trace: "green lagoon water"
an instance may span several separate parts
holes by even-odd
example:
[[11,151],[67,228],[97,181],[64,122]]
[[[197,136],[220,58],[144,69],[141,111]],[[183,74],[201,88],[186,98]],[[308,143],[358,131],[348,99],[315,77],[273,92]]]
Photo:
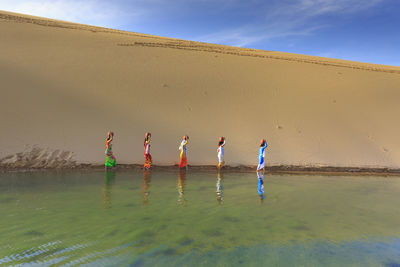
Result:
[[77,265],[100,266],[382,266],[395,267],[400,265],[400,177],[292,175],[267,175],[258,177],[256,173],[210,172],[189,172],[167,171],[116,171],[20,172],[0,174],[0,266],[73,266]]

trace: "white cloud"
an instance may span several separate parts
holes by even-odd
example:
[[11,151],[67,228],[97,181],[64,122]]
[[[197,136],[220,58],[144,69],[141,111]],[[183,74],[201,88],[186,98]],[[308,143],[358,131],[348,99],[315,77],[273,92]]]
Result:
[[[0,9],[16,12],[76,22],[114,28],[122,28],[149,33],[147,24],[154,26],[158,23],[168,23],[169,20],[186,19],[192,15],[205,19],[209,16],[219,17],[217,21],[222,21],[226,14],[237,13],[239,16],[246,13],[245,19],[239,18],[235,23],[238,27],[232,27],[216,25],[209,29],[209,34],[190,38],[200,41],[240,46],[248,46],[255,43],[284,37],[305,36],[313,34],[319,30],[330,25],[321,23],[319,19],[326,15],[351,15],[372,8],[386,0],[268,0],[128,0],[29,0],[0,0]],[[190,21],[183,28],[192,26]],[[186,38],[178,33],[177,37]],[[220,25],[227,25],[225,22]]]
[[260,41],[266,41],[277,38],[282,38],[290,36],[306,36],[311,34],[315,31],[322,28],[323,25],[309,27],[301,29],[296,29],[291,25],[277,25],[273,24],[262,28],[258,27],[249,26],[227,30],[214,33],[198,37],[196,40],[211,43],[224,44],[242,47],[244,47]]
[[108,27],[117,27],[122,20],[127,17],[131,20],[142,15],[140,9],[133,12],[131,8],[129,14],[111,1],[87,0],[14,0],[12,1],[0,0],[0,9],[8,11],[26,14],[50,18],[69,21]]
[[200,41],[238,46],[247,46],[257,42],[271,40],[277,38],[310,35],[323,28],[329,27],[329,24],[321,24],[317,19],[325,15],[349,15],[369,9],[384,1],[385,0],[371,0],[367,1],[363,0],[302,0],[282,1],[276,0],[264,6],[265,12],[265,17],[264,21],[259,21],[239,27],[227,29],[214,33],[197,37],[195,39]]
[[306,12],[307,15],[320,15],[330,13],[351,13],[358,12],[363,10],[368,9],[385,0],[367,0],[369,1],[361,0],[301,0],[294,6],[301,12]]

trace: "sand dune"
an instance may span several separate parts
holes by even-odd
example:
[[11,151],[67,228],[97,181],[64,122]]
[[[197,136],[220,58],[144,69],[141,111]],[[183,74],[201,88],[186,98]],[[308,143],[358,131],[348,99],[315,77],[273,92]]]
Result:
[[155,164],[165,165],[178,163],[178,146],[182,135],[189,134],[189,164],[213,164],[217,162],[216,152],[218,136],[227,136],[226,163],[232,165],[257,165],[258,146],[260,138],[267,138],[270,147],[267,154],[267,165],[378,167],[400,168],[400,126],[397,122],[400,111],[400,67],[388,66],[293,54],[208,44],[160,37],[77,24],[0,11],[0,74],[2,98],[1,111],[0,158],[13,159],[29,145],[54,156],[49,162],[61,162],[101,164],[104,160],[104,142],[108,129],[115,131],[114,151],[119,163],[143,163],[143,138],[146,131],[152,131],[152,152]]

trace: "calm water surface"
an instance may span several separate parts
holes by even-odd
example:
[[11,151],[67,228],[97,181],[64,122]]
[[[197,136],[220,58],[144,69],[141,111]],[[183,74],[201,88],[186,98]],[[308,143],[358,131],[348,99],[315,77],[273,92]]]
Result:
[[80,265],[99,266],[326,266],[400,266],[400,177],[346,176],[272,175],[259,176],[255,173],[240,173],[194,172],[171,171],[65,172],[0,173],[0,265],[16,265],[65,266]]

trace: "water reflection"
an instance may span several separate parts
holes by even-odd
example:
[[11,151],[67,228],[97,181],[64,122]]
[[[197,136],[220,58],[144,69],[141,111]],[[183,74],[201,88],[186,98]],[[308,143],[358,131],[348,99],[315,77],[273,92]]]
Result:
[[218,204],[222,204],[223,202],[223,175],[220,170],[218,170],[217,177],[216,188],[216,192],[217,200]]
[[[350,176],[337,176],[269,174],[266,185],[262,173],[232,172],[226,169],[220,173],[190,170],[179,174],[169,171],[151,170],[150,191],[143,170],[91,171],[0,173],[0,209],[1,215],[0,266],[40,265],[137,266],[235,266],[239,265],[248,266],[399,266],[400,260],[400,215],[397,203],[400,203],[400,177]],[[218,206],[216,199],[221,184],[227,189],[229,201]],[[145,192],[152,192],[148,206],[139,205],[143,198],[141,184],[145,185]],[[183,191],[190,205],[178,207],[178,197]],[[259,205],[259,192],[265,191],[265,203]],[[103,189],[105,204],[112,203],[113,208],[103,210]],[[91,197],[94,192],[98,202]],[[255,177],[259,187],[255,188]]]
[[144,170],[143,173],[143,178],[142,189],[143,201],[142,199],[143,205],[147,205],[149,203],[149,199],[151,183],[151,171],[149,170]]
[[183,205],[185,205],[187,201],[185,198],[184,194],[184,190],[186,183],[185,185],[186,177],[186,170],[184,169],[180,169],[179,172],[178,189],[179,195],[178,200],[178,204]]
[[261,205],[265,197],[264,194],[265,193],[264,188],[264,173],[260,172],[257,172],[258,182],[258,189],[257,189],[259,196],[259,202]]
[[111,193],[112,187],[115,181],[115,172],[111,170],[107,170],[105,173],[105,179],[103,189],[103,207],[107,209],[107,208],[111,208]]

